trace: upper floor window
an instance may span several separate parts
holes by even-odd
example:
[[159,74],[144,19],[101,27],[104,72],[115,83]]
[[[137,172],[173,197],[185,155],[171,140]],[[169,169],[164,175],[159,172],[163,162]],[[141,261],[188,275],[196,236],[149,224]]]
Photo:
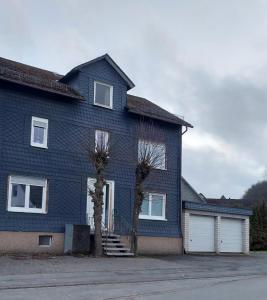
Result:
[[95,133],[95,148],[96,150],[99,149],[106,151],[108,150],[109,138],[109,132],[100,130],[96,130]]
[[139,140],[138,145],[138,160],[140,161],[145,159],[146,160],[156,169],[166,170],[166,145],[161,143],[152,142],[144,140]]
[[112,109],[113,107],[113,86],[99,82],[95,81],[94,84],[94,104],[97,105],[108,108]]
[[143,200],[139,217],[141,219],[165,220],[166,220],[165,212],[166,210],[166,196],[165,194],[151,193],[146,193]]
[[48,130],[48,120],[46,119],[36,117],[32,117],[31,132],[31,146],[43,148],[47,148]]
[[8,211],[16,212],[35,213],[46,213],[47,205],[47,180],[45,179],[27,177],[19,176],[9,176],[8,199]]

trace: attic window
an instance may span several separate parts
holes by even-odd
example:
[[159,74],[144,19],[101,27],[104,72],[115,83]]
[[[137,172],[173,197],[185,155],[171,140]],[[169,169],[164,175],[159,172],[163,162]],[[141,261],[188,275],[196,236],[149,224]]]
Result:
[[94,104],[103,107],[112,109],[113,107],[113,86],[99,82],[95,81],[94,84]]

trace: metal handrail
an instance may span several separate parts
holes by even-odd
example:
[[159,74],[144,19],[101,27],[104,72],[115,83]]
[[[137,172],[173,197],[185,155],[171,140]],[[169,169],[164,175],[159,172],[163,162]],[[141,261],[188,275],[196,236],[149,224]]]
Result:
[[131,237],[132,227],[132,225],[123,215],[119,214],[117,210],[115,208],[113,211],[114,227],[114,229],[119,231],[121,233],[119,234],[124,234],[128,236],[129,237]]
[[[118,213],[119,212],[115,209],[114,208],[112,212],[113,222],[113,228],[106,227],[106,225],[102,219],[102,241],[103,239],[107,244],[108,238],[113,231],[119,231],[120,234],[126,234],[124,235],[128,236],[128,240],[131,241],[132,225],[125,217]],[[90,225],[91,229],[94,228],[94,218],[87,215],[88,223]],[[104,234],[104,240],[103,238],[103,232]]]

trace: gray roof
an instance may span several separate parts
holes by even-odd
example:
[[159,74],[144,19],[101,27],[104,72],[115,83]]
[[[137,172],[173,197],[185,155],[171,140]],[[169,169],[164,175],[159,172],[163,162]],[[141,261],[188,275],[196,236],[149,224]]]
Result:
[[56,94],[61,95],[79,100],[84,100],[83,96],[82,96],[74,89],[68,85],[65,84],[58,81],[63,76],[56,73],[38,68],[17,62],[3,58],[0,58],[0,80],[17,84]]
[[206,203],[204,199],[200,196],[188,182],[182,177],[181,182],[181,197],[182,201],[187,201],[199,203]]
[[252,210],[248,209],[241,208],[237,208],[221,206],[208,204],[204,204],[192,202],[184,201],[183,203],[183,207],[184,209],[200,211],[211,212],[218,213],[233,214],[238,215],[251,216],[252,214]]
[[188,127],[193,127],[191,124],[176,116],[150,101],[144,98],[128,94],[127,97],[127,110],[132,113],[152,118],[170,123]]
[[218,205],[221,206],[225,206],[239,208],[246,207],[245,203],[244,203],[243,199],[220,198],[207,198],[206,200],[208,204]]
[[79,65],[75,67],[70,71],[63,77],[62,77],[60,81],[65,82],[69,76],[70,76],[74,73],[79,72],[80,69],[84,67],[94,63],[103,59],[105,59],[117,72],[127,84],[128,89],[130,89],[134,87],[135,86],[133,82],[130,79],[115,62],[108,54],[104,54],[104,55],[98,57],[85,63]]

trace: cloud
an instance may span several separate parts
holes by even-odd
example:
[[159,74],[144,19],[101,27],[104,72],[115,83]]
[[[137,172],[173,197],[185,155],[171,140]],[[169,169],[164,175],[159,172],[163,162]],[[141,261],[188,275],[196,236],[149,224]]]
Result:
[[266,120],[267,102],[267,57],[266,53],[267,39],[267,3],[261,0],[213,1],[209,0],[195,1],[182,0],[170,3],[160,0],[150,1],[146,0],[128,1],[123,0],[109,1],[92,1],[80,0],[79,5],[74,1],[68,0],[26,1],[12,0],[1,3],[0,18],[0,56],[20,61],[64,74],[76,65],[108,52],[135,83],[136,87],[131,93],[146,97],[174,113],[184,117],[196,127],[183,136],[184,143],[183,168],[184,175],[198,191],[210,196],[222,196],[240,197],[251,184],[261,179],[267,161],[265,153],[267,146],[267,124]]

